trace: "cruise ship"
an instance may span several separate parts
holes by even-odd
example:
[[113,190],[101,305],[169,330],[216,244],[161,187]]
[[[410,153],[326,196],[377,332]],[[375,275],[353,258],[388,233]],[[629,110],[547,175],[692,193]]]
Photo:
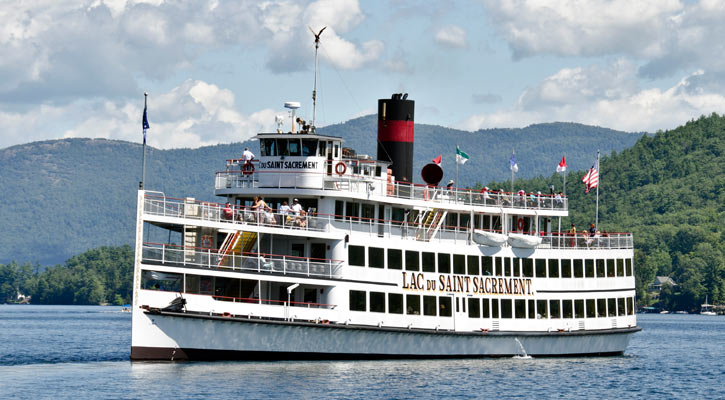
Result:
[[568,234],[561,221],[569,215],[567,197],[439,186],[444,174],[439,164],[430,163],[420,171],[413,171],[414,137],[414,102],[403,93],[378,101],[377,156],[364,155],[346,147],[342,137],[317,134],[311,125],[293,115],[299,103],[286,103],[292,110],[291,123],[279,121],[277,132],[257,134],[256,158],[222,160],[214,182],[218,203],[173,197],[141,188],[138,193],[132,315],[131,360],[348,359],[534,356],[599,356],[623,354],[632,335],[639,330],[635,314],[635,282],[633,271],[633,238],[630,233]]

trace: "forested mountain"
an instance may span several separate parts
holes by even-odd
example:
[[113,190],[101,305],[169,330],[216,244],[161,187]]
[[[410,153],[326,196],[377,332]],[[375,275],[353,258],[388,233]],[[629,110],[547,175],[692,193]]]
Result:
[[[637,286],[639,299],[648,302],[646,287],[657,276],[671,276],[678,285],[674,288],[665,288],[661,296],[661,306],[667,309],[684,310],[697,310],[707,294],[712,303],[725,304],[725,117],[714,114],[708,117],[701,117],[673,130],[642,137],[632,148],[603,157],[600,170],[600,228],[605,231],[630,231],[634,233]],[[567,191],[569,196],[570,217],[565,226],[572,222],[581,229],[595,221],[595,193],[584,194],[583,170],[568,174]],[[516,182],[517,187],[544,191],[550,182],[561,182],[559,175]]]
[[[47,265],[59,263],[81,252],[95,247],[128,244],[133,242],[137,188],[141,173],[141,144],[100,139],[64,139],[30,143],[0,150],[0,186],[3,190],[0,217],[4,228],[0,230],[0,263],[7,263],[13,260]],[[456,142],[471,156],[471,160],[460,168],[462,186],[507,176],[511,149],[515,148],[522,178],[550,173],[565,152],[572,168],[587,168],[593,160],[596,150],[624,149],[631,146],[641,135],[569,123],[554,123],[531,126],[523,129],[502,129],[468,132],[421,124],[416,125],[415,171],[443,152],[443,164],[447,180],[455,176],[454,152]],[[168,196],[213,200],[214,172],[224,169],[225,159],[239,158],[246,145],[257,152],[258,143],[249,141],[192,149],[159,150],[151,148],[147,149],[146,189],[165,192]],[[320,128],[318,133],[340,136],[346,139],[346,144],[362,153],[376,155],[377,116],[367,116],[336,125]]]

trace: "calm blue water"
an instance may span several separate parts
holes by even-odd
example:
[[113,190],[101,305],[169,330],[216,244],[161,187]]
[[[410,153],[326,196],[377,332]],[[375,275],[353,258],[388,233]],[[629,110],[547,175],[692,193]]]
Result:
[[130,348],[130,314],[121,312],[117,307],[39,306],[0,305],[0,398],[88,398],[322,398],[566,398],[589,399],[644,398],[683,398],[708,399],[725,398],[725,318],[694,315],[639,315],[639,323],[645,330],[635,335],[625,356],[601,358],[377,361],[170,363],[132,363],[128,360]]

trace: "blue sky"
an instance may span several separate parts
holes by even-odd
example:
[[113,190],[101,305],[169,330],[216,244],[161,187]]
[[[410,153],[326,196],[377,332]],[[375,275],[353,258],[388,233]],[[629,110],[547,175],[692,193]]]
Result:
[[285,115],[284,101],[301,101],[300,115],[310,120],[314,40],[307,26],[317,29],[326,26],[320,50],[317,126],[332,124],[375,112],[376,100],[396,92],[408,92],[416,102],[416,121],[472,131],[496,127],[523,127],[538,122],[571,121],[630,131],[653,131],[672,128],[700,115],[724,111],[725,45],[725,2],[712,0],[690,1],[664,0],[573,0],[565,1],[519,0],[434,1],[359,1],[352,0],[278,1],[40,0],[4,2],[0,15],[0,148],[37,140],[71,137],[95,137],[139,141],[144,90],[149,93],[149,144],[162,148],[193,147],[248,139],[258,131],[274,129],[274,115]]

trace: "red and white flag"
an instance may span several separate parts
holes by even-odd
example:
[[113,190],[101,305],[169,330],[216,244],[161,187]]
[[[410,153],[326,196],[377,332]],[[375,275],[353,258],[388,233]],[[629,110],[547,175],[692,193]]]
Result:
[[563,156],[560,162],[557,167],[556,171],[558,172],[562,172],[566,171],[567,165],[565,159]]
[[442,161],[442,155],[439,155],[439,156],[433,159],[432,162],[436,164],[440,165]]
[[586,185],[586,189],[585,193],[587,193],[593,188],[598,187],[598,181],[599,183],[598,175],[599,177],[598,168],[599,170],[598,159],[588,171],[582,179],[582,180]]

